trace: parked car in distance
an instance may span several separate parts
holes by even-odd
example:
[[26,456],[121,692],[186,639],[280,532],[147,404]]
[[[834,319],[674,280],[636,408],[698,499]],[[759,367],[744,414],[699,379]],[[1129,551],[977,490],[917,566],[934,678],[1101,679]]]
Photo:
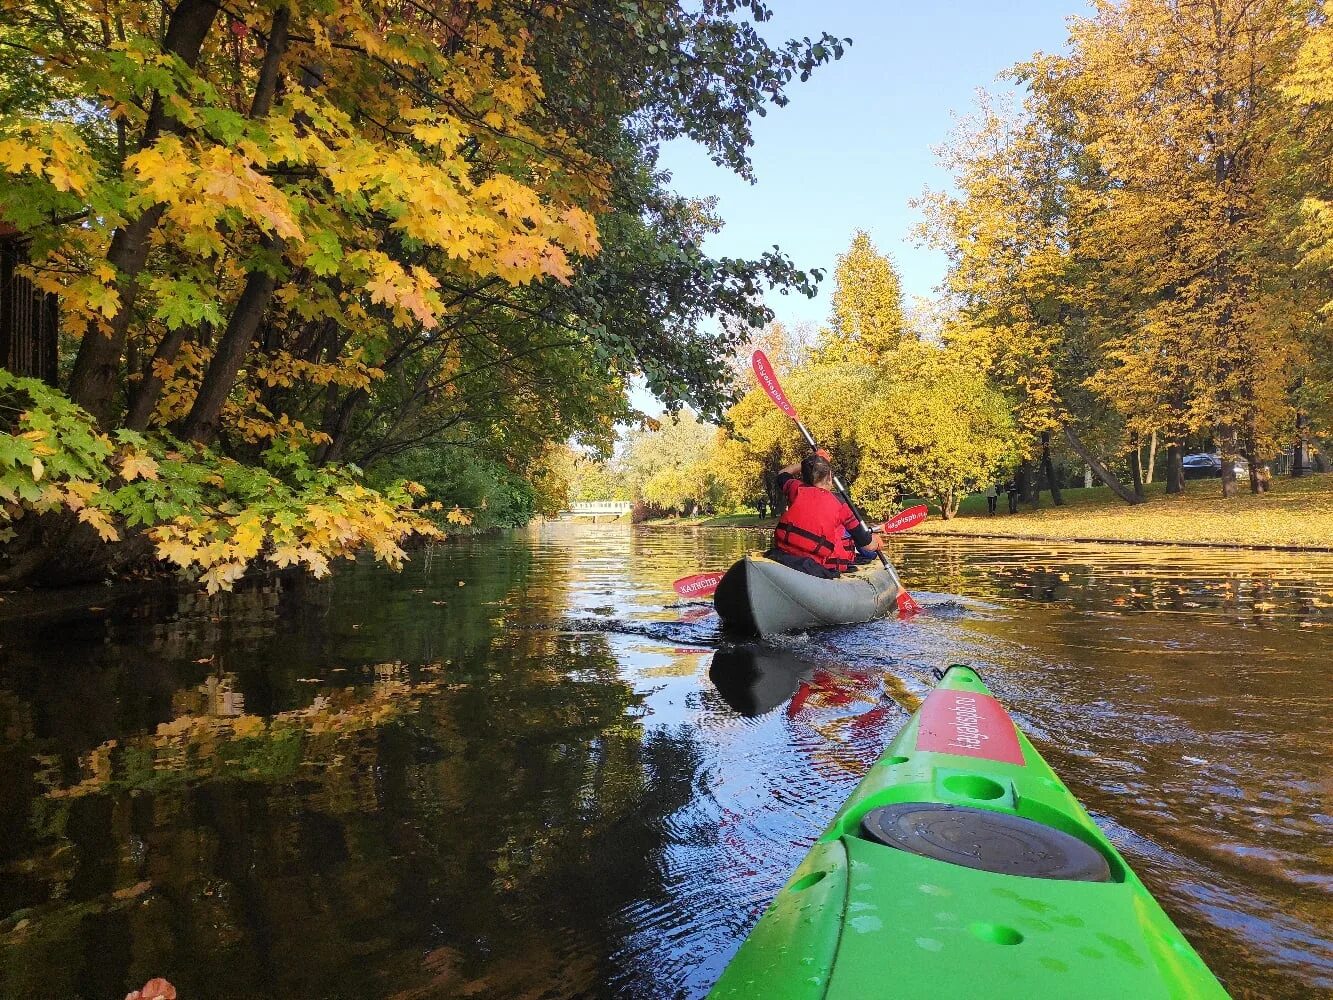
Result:
[[[1220,478],[1222,471],[1222,461],[1220,455],[1215,453],[1199,453],[1184,456],[1182,462],[1185,479]],[[1242,458],[1234,460],[1233,467],[1234,475],[1238,478],[1247,477],[1249,473],[1248,463]]]

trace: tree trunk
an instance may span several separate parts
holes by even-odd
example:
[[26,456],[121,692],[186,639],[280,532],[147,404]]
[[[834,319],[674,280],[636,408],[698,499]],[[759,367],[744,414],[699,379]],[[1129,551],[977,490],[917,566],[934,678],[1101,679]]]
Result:
[[1040,500],[1039,485],[1035,474],[1034,463],[1030,460],[1024,460],[1018,467],[1015,481],[1021,501],[1030,505],[1035,509],[1040,507]]
[[[251,342],[267,309],[276,286],[276,279],[266,272],[252,271],[205,373],[194,403],[184,423],[182,434],[183,438],[208,445],[215,437],[223,408],[249,352]],[[266,237],[261,241],[271,246],[275,242]]]
[[1251,494],[1256,496],[1264,491],[1260,474],[1259,465],[1255,457],[1255,450],[1248,446],[1243,453],[1247,463]]
[[[764,490],[769,500],[772,517],[779,518],[786,512],[787,506],[785,495],[777,486],[777,472],[766,466],[761,476]],[[775,457],[767,464],[771,465],[780,460]]]
[[[245,285],[225,331],[209,364],[192,408],[184,423],[183,434],[186,439],[209,444],[215,436],[223,408],[248,353],[251,342],[270,304],[276,285],[276,279],[271,273],[255,270],[248,273]],[[249,114],[252,119],[266,116],[271,109],[279,81],[279,67],[287,45],[290,10],[284,5],[275,12]],[[260,248],[280,255],[283,241],[265,235],[260,238]]]
[[1305,439],[1306,420],[1304,413],[1298,412],[1296,416],[1296,438],[1293,450],[1293,458],[1290,472],[1291,478],[1299,478],[1304,476],[1306,472],[1306,455],[1307,447]]
[[316,465],[334,464],[342,460],[348,439],[353,418],[360,407],[369,397],[365,389],[358,388],[352,391],[335,410],[331,418],[326,418],[325,432],[330,435],[330,441],[318,448],[314,460]]
[[1219,449],[1221,464],[1221,478],[1222,494],[1225,499],[1233,499],[1236,495],[1235,460],[1236,454],[1235,432],[1229,431],[1218,434]]
[[1052,498],[1053,503],[1057,506],[1063,506],[1064,500],[1056,476],[1050,449],[1050,435],[1049,431],[1043,431],[1041,436],[1042,446],[1041,467],[1046,480],[1046,484]]
[[[166,205],[154,205],[115,231],[106,259],[116,272],[120,301],[117,313],[111,320],[109,336],[89,331],[80,342],[69,384],[69,396],[105,425],[109,420],[138,288],[138,277],[145,264],[149,249],[149,237],[164,213]],[[181,0],[171,13],[163,44],[163,53],[175,56],[192,69],[197,62],[203,44],[220,8],[211,0]],[[166,111],[160,95],[154,94],[138,149],[150,147],[163,131],[176,129],[177,122]]]
[[1132,440],[1130,464],[1132,480],[1133,492],[1140,502],[1145,498],[1142,463],[1142,453],[1139,439],[1136,435]]
[[172,365],[186,337],[186,329],[182,327],[165,334],[155,350],[138,386],[132,395],[124,426],[131,430],[142,431],[148,428],[165,380],[157,374],[158,367]]
[[278,88],[279,76],[278,71],[288,43],[290,8],[284,5],[275,11],[259,75],[253,96],[249,115],[251,119],[267,116],[272,106]]
[[1167,494],[1181,494],[1184,489],[1184,474],[1182,448],[1179,443],[1169,442],[1167,448],[1166,489]]
[[1071,447],[1087,465],[1091,467],[1096,477],[1127,503],[1132,505],[1142,503],[1142,498],[1136,495],[1129,489],[1106,467],[1104,463],[1090,452],[1068,425],[1063,428],[1066,439]]
[[1157,430],[1153,430],[1151,436],[1149,448],[1149,455],[1146,469],[1144,479],[1145,484],[1152,484],[1154,477],[1154,473],[1158,447],[1158,434]]

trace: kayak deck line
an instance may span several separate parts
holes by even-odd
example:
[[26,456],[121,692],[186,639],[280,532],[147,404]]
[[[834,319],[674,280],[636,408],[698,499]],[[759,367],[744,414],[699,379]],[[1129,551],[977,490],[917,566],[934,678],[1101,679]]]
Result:
[[872,1000],[877,997],[1104,998],[1223,998],[1226,992],[1165,912],[973,670],[956,664],[940,675],[940,681],[847,800],[763,915],[709,994],[710,998],[763,997],[779,1000]]

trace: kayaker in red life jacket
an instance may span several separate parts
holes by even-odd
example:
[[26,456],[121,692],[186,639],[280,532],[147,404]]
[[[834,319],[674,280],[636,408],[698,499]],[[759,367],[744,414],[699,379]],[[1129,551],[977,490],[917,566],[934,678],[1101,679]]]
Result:
[[856,546],[868,551],[881,549],[881,540],[865,529],[847,504],[833,492],[833,477],[829,453],[821,449],[799,463],[786,467],[779,472],[777,481],[787,500],[788,507],[775,529],[774,545],[766,556],[790,567],[817,577],[834,578],[852,566]]

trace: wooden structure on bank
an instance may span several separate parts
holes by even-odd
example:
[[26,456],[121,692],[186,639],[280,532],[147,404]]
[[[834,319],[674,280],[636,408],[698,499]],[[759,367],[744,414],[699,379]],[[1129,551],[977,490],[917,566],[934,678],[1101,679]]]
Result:
[[0,222],[0,365],[15,374],[39,378],[54,386],[58,380],[58,336],[59,320],[56,296],[42,291],[19,272],[27,261],[26,242],[15,229]]

